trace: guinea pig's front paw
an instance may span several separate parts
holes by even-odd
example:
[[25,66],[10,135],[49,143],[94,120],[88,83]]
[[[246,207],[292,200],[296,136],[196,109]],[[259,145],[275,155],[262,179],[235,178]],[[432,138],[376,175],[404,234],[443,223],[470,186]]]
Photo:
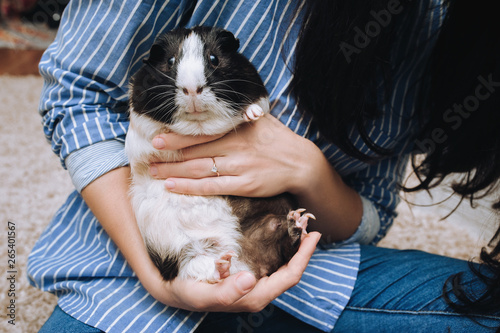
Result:
[[251,104],[246,110],[244,116],[245,121],[250,122],[250,121],[254,121],[258,119],[264,115],[264,111],[263,110],[259,105],[255,104]]
[[306,228],[307,228],[309,218],[313,219],[314,220],[316,219],[314,215],[310,213],[303,214],[301,214],[307,210],[305,209],[301,208],[293,211],[290,211],[287,217],[288,221],[295,221],[295,223],[294,227],[302,229],[302,233],[303,235],[307,234]]

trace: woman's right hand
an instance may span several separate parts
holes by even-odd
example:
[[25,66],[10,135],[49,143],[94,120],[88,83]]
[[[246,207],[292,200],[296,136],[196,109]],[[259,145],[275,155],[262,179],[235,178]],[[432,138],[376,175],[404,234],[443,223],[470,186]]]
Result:
[[298,251],[290,261],[270,276],[262,278],[257,281],[251,272],[240,272],[229,277],[218,283],[212,284],[190,280],[175,279],[169,282],[162,280],[159,274],[151,279],[147,277],[142,282],[146,289],[159,301],[165,304],[179,308],[194,311],[227,312],[257,312],[263,309],[272,301],[284,292],[298,283],[312,255],[321,236],[318,232],[313,232],[304,237]]
[[130,168],[124,167],[107,173],[97,179],[82,190],[82,195],[87,204],[108,234],[117,246],[147,291],[157,300],[167,305],[193,311],[256,312],[268,305],[272,300],[291,287],[298,283],[315,249],[320,237],[320,233],[314,232],[303,238],[298,251],[289,263],[270,276],[256,281],[255,277],[248,272],[241,272],[228,277],[219,283],[212,284],[190,280],[175,279],[169,282],[165,281],[149,256],[139,231],[128,195],[130,176]]

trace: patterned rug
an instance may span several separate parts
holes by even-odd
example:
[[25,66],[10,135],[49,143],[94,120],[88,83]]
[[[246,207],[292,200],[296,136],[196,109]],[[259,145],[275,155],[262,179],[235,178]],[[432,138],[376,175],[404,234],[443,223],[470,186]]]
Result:
[[55,36],[56,30],[50,29],[45,25],[38,24],[18,19],[3,21],[0,26],[0,49],[34,50],[45,50],[53,40]]
[[0,0],[0,75],[8,74],[13,75],[23,75],[38,74],[38,63],[44,51],[54,39],[57,31],[57,25],[63,5],[55,7],[48,7],[48,2],[42,0],[38,1],[28,0],[12,1]]

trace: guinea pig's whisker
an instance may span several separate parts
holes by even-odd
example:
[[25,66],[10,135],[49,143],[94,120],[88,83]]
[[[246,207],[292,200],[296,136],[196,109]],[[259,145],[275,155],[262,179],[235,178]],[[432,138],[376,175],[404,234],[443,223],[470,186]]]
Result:
[[162,104],[170,101],[174,99],[169,97],[165,98],[164,96],[155,96],[151,98],[146,102],[146,106],[147,106],[152,103],[157,104]]
[[221,91],[231,92],[236,94],[240,94],[240,95],[245,97],[249,99],[250,99],[247,95],[241,92],[236,91],[234,88],[227,84],[224,83],[220,85],[222,85],[228,88],[229,89],[223,89],[219,87],[217,87],[215,83],[213,86],[214,90]]
[[[236,130],[237,126],[236,126],[234,117],[230,114],[225,111],[219,110],[221,111],[217,112],[218,115],[225,118],[231,123],[231,128],[232,126],[233,130]],[[230,108],[234,110],[233,106],[230,106]]]
[[[150,103],[158,101],[162,103],[161,104],[169,103],[173,103],[173,101],[174,99],[170,97],[168,93],[164,93],[164,94],[161,95],[161,94],[156,95],[147,101],[145,106],[147,107]],[[173,94],[169,94],[172,96],[173,96]]]
[[151,114],[157,111],[162,111],[162,118],[165,117],[169,116],[173,111],[173,109],[163,105],[162,106],[158,106],[145,112],[144,114],[147,115],[147,114]]
[[171,77],[157,68],[153,65],[152,66],[151,62],[145,59],[143,61],[148,67],[152,69],[156,72],[165,77],[175,82],[175,79]]
[[219,84],[225,84],[235,82],[242,82],[251,84],[256,85],[260,87],[260,84],[253,82],[249,80],[241,79],[229,79],[220,81],[214,83],[214,85]]
[[142,91],[142,93],[146,93],[152,90],[160,90],[162,88],[167,88],[165,89],[171,88],[175,88],[175,85],[171,85],[163,84],[165,85],[161,85],[153,86],[149,88]]
[[[172,113],[175,108],[175,103],[173,99],[165,99],[167,100],[163,100],[162,103],[161,103],[154,107],[146,111],[145,114],[149,114],[162,110],[167,112],[168,113]],[[153,101],[153,98],[150,102],[149,100],[147,104],[146,103],[146,108],[149,103]]]
[[162,98],[167,99],[173,99],[173,97],[177,94],[174,92],[165,91],[154,95],[154,99]]
[[175,99],[170,97],[166,98],[164,98],[161,96],[157,96],[157,98],[151,100],[155,100],[160,102],[159,105],[175,105]]
[[169,120],[171,112],[166,112],[168,113],[165,113],[159,118],[160,122],[167,122],[165,121]]
[[207,74],[207,78],[210,78],[215,72],[215,70],[219,67],[216,67],[216,68],[212,70],[212,71]]
[[215,91],[218,93],[228,98],[229,100],[229,96],[232,94],[234,94],[240,96],[243,100],[249,104],[253,103],[252,102],[252,99],[247,96],[246,94],[238,92],[234,90],[224,89],[219,89],[219,88]]
[[[168,98],[168,94],[169,94],[173,96],[176,94],[174,92],[164,91],[163,91],[159,93],[152,93],[151,90],[158,88],[156,87],[152,87],[148,89],[143,91],[139,94],[139,98],[143,99],[144,98],[147,96],[144,96],[148,94],[153,96],[151,99],[153,100],[159,98],[157,97],[162,97],[167,96]],[[168,87],[166,86],[161,86],[164,87]]]

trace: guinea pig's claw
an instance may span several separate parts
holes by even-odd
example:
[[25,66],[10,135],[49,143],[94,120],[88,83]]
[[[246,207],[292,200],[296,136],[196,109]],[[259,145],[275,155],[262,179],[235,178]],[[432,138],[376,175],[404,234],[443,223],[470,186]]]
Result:
[[264,115],[264,113],[262,109],[259,105],[255,104],[251,104],[246,110],[244,116],[245,121],[250,122],[250,121],[254,121],[258,119]]
[[302,215],[305,216],[308,218],[312,218],[310,219],[316,220],[316,218],[313,214],[309,213],[304,214],[306,215]]
[[314,220],[316,220],[315,216],[311,213],[307,213],[302,215],[302,213],[306,211],[306,209],[301,208],[293,211],[290,211],[288,215],[288,219],[296,221],[295,222],[295,226],[302,229],[302,234],[307,234],[306,228],[307,230],[308,221],[310,218]]
[[234,251],[230,251],[222,255],[220,259],[215,260],[215,262],[216,268],[220,276],[220,280],[219,281],[224,279],[228,277],[230,275],[231,259],[233,257],[237,258],[238,256]]

